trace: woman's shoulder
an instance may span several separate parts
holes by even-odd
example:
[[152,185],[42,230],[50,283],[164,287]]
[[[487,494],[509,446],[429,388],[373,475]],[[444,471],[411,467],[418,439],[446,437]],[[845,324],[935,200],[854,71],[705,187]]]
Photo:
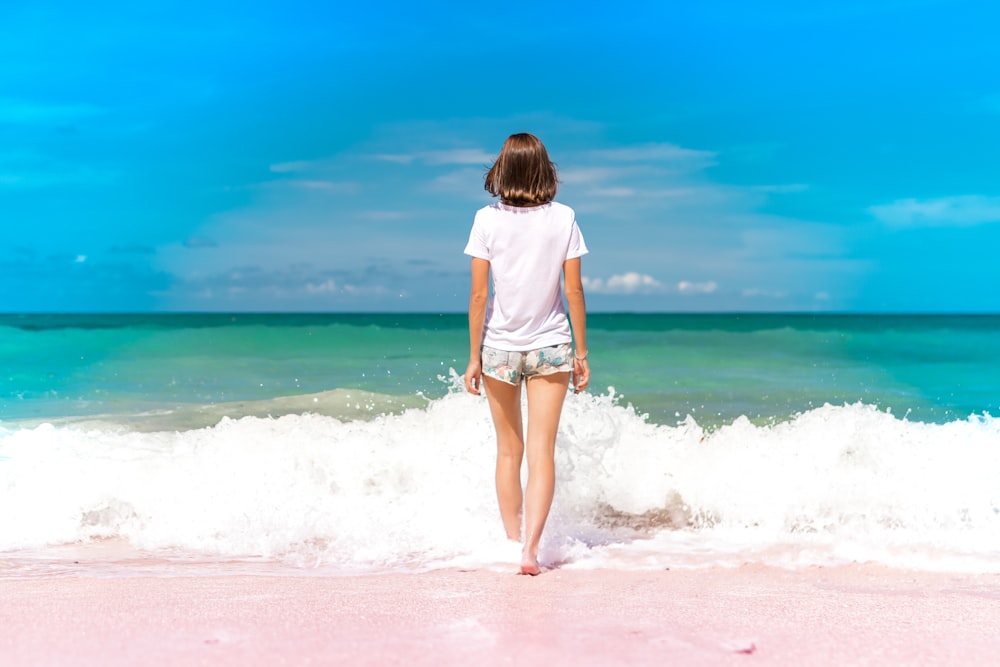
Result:
[[502,203],[498,201],[494,201],[480,208],[476,212],[476,218],[493,217],[503,213],[504,207]]
[[550,203],[554,211],[555,211],[561,214],[568,215],[575,217],[575,211],[569,206],[557,201],[554,201]]

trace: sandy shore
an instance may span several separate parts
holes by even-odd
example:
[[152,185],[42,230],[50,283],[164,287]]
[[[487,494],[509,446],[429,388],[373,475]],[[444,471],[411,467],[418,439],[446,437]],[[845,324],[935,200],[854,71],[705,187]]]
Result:
[[286,576],[112,577],[80,576],[0,580],[0,653],[3,665],[408,665],[693,665],[1000,664],[1000,576],[913,573],[866,566],[790,571],[748,566],[743,568],[646,572],[556,570],[535,578],[483,571],[455,571],[351,577]]

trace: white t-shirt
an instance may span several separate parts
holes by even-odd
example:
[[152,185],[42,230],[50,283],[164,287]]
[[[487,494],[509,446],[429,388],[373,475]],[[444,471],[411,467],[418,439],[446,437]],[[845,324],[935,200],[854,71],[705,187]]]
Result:
[[564,261],[582,256],[588,251],[571,208],[555,202],[533,207],[515,207],[496,202],[477,211],[465,253],[490,262],[493,288],[484,323],[483,345],[509,351],[526,351],[571,342],[571,333],[561,292],[561,273]]

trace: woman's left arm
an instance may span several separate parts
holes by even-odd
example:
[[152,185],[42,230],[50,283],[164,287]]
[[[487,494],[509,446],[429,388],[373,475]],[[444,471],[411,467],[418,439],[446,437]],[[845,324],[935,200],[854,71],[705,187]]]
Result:
[[481,349],[486,307],[488,299],[488,289],[490,265],[489,261],[479,258],[473,258],[471,262],[471,284],[468,316],[469,320],[470,350],[469,362],[464,377],[465,386],[467,391],[478,396],[480,392],[482,371],[481,366]]
[[564,294],[566,299],[575,347],[573,378],[574,390],[577,394],[587,388],[590,380],[590,373],[588,357],[586,311],[584,290],[582,282],[580,257],[564,261],[563,269]]

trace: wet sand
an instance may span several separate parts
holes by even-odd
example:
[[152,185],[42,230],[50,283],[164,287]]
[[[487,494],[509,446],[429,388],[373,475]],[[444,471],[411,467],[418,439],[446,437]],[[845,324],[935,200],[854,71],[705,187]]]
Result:
[[843,567],[784,570],[761,567],[646,572],[557,570],[535,577],[486,571],[448,571],[344,577],[312,576],[68,576],[0,579],[0,653],[3,665],[473,665],[795,665],[896,664],[931,665],[1000,664],[1000,576],[917,573],[860,565]]

